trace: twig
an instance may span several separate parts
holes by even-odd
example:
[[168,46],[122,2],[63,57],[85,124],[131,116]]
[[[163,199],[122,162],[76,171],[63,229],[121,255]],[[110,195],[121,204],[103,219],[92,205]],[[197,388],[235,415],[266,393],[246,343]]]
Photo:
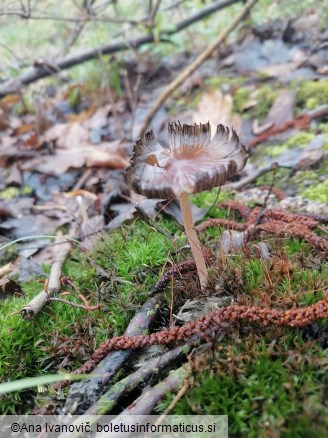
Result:
[[[79,368],[78,373],[88,373],[88,370],[94,369],[97,364],[99,364],[96,368],[96,373],[98,377],[93,377],[74,384],[70,388],[64,409],[64,413],[77,414],[81,414],[93,403],[97,400],[107,386],[109,382],[116,374],[128,361],[131,355],[132,351],[116,351],[104,356],[99,359],[96,350],[92,356],[83,366]],[[164,298],[162,294],[158,294],[146,301],[130,322],[125,332],[125,335],[133,336],[152,327],[159,315],[160,305]],[[55,389],[61,389],[68,385],[65,381],[55,385]]]
[[[14,80],[9,80],[0,85],[0,98],[8,94],[15,94],[23,85],[27,85],[43,78],[50,76],[56,71],[61,71],[72,67],[76,65],[99,57],[99,54],[104,55],[112,54],[121,51],[128,50],[131,46],[135,49],[143,45],[151,43],[155,41],[155,35],[144,35],[128,41],[125,40],[95,48],[87,50],[81,53],[70,56],[56,62],[56,68],[49,69],[44,65],[35,66]],[[242,0],[226,0],[224,1],[218,1],[206,7],[187,18],[177,23],[174,29],[167,30],[160,33],[159,38],[177,33],[181,31],[194,23],[219,10],[241,1]]]
[[[100,416],[111,413],[117,406],[120,401],[130,393],[138,388],[147,384],[153,377],[158,375],[172,365],[180,362],[185,359],[191,348],[190,346],[184,345],[168,351],[160,356],[153,359],[128,376],[114,384],[97,400],[84,412],[82,416],[77,418],[74,422],[75,427],[81,424],[85,421],[85,415],[87,415],[91,426],[97,421],[98,421]],[[62,434],[57,438],[67,438],[67,434]],[[74,434],[74,438],[79,438],[81,434]]]
[[205,60],[209,58],[212,54],[226,39],[248,13],[258,0],[248,0],[248,1],[240,12],[221,33],[212,44],[211,44],[196,58],[194,62],[190,65],[173,81],[168,85],[160,95],[147,115],[140,131],[139,137],[142,137],[147,130],[153,118],[159,109],[171,94],[196,70],[202,65]]
[[328,112],[328,105],[324,105],[312,111],[301,113],[297,117],[282,124],[277,126],[274,126],[263,133],[257,136],[247,144],[250,148],[254,148],[258,144],[263,142],[267,140],[272,136],[276,135],[285,131],[292,128],[307,129],[309,126],[311,121],[315,119],[320,118],[327,116]]
[[175,396],[171,403],[169,405],[161,415],[155,424],[157,425],[162,423],[164,419],[174,408],[180,399],[182,398],[189,388],[190,384],[188,380],[185,380],[184,384]]
[[237,190],[239,190],[243,188],[249,184],[255,181],[261,176],[278,168],[280,166],[276,163],[272,163],[270,166],[264,167],[255,171],[253,174],[246,177],[237,182],[229,183],[222,186],[223,189],[227,188]]
[[[21,316],[25,319],[31,320],[36,316],[49,301],[49,298],[53,296],[60,288],[60,276],[62,267],[68,255],[72,248],[72,243],[68,241],[65,236],[57,235],[53,248],[53,263],[52,265],[48,283],[43,290],[26,305],[21,309]],[[73,238],[77,235],[79,226],[75,223],[72,224],[69,237]],[[58,249],[58,245],[60,245],[60,252]]]
[[49,296],[48,301],[55,302],[60,302],[71,306],[72,307],[79,308],[88,311],[94,311],[99,309],[103,307],[103,305],[101,304],[93,306],[87,305],[81,305],[64,299],[52,297],[50,297]]
[[150,378],[164,370],[170,365],[186,357],[191,348],[190,346],[185,345],[166,352],[159,357],[153,359],[125,378],[115,384],[94,404],[83,414],[86,415],[101,415],[110,413],[115,407],[121,398],[125,396],[136,388],[146,384]]
[[146,415],[151,413],[161,399],[168,393],[174,393],[179,391],[181,387],[190,376],[191,374],[191,366],[185,365],[176,370],[172,371],[167,378],[149,389],[143,392],[143,394],[117,416],[114,421],[120,423],[122,418],[128,416],[132,419],[134,415]]

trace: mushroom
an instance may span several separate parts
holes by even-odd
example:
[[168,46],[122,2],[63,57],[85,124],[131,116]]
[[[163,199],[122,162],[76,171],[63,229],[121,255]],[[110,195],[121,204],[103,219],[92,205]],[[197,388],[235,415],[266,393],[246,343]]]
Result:
[[214,136],[211,141],[211,128],[209,122],[205,124],[181,125],[179,121],[168,124],[169,142],[169,148],[163,147],[156,139],[152,131],[148,131],[142,139],[138,139],[134,146],[130,164],[125,173],[125,181],[136,192],[151,198],[179,199],[186,233],[195,261],[202,290],[207,287],[208,281],[208,275],[205,261],[197,235],[193,225],[189,195],[220,186],[228,179],[240,171],[244,166],[248,157],[247,147],[240,142],[235,130],[222,124],[218,125]]

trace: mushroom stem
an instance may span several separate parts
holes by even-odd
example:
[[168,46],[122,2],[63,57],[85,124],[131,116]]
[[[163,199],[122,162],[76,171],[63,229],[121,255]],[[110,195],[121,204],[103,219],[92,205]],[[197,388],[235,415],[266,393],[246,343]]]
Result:
[[206,266],[204,257],[201,249],[201,245],[198,238],[195,228],[194,228],[191,210],[189,199],[189,195],[186,193],[182,193],[179,198],[180,206],[181,208],[186,235],[190,244],[192,252],[195,262],[202,290],[206,289],[208,282],[208,274]]

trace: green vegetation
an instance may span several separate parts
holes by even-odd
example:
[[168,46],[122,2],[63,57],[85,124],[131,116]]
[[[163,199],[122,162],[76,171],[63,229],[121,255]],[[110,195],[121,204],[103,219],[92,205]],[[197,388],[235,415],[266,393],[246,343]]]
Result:
[[325,181],[314,185],[310,187],[309,187],[302,192],[302,195],[306,198],[314,200],[320,202],[324,203],[328,203],[328,180]]
[[[178,402],[172,413],[179,415],[198,414],[229,415],[229,437],[261,437],[270,436],[275,432],[281,431],[281,437],[298,437],[311,436],[318,438],[324,436],[328,426],[328,406],[322,389],[328,384],[326,366],[327,360],[326,351],[314,342],[304,343],[301,334],[291,330],[289,334],[276,337],[268,335],[261,339],[251,329],[244,342],[238,336],[230,340],[231,346],[226,345],[211,355],[207,354],[206,361],[206,369],[194,373],[194,384],[185,397]],[[173,398],[171,394],[159,408],[164,409]]]
[[278,95],[278,89],[277,91],[273,85],[264,84],[257,90],[256,97],[257,103],[254,109],[255,113],[254,114],[254,118],[258,119],[262,122]]
[[245,88],[239,88],[236,92],[233,97],[233,111],[237,113],[241,113],[245,110],[245,106],[250,99],[251,94],[249,90]]
[[[28,301],[42,290],[43,281],[34,281],[23,284],[24,297],[10,297],[0,302],[0,378],[2,382],[37,376],[51,372],[58,372],[65,357],[65,371],[78,367],[91,354],[95,344],[99,344],[113,335],[122,334],[135,312],[145,300],[162,271],[170,252],[175,249],[167,238],[139,220],[132,225],[124,226],[119,230],[103,237],[94,250],[87,255],[76,249],[65,264],[63,274],[69,277],[92,304],[102,303],[105,307],[94,312],[88,312],[57,302],[52,303],[32,322],[24,321],[19,315],[11,315],[19,311]],[[32,408],[35,391],[27,390],[19,393],[13,392],[0,400],[0,412],[5,413],[28,412]],[[97,275],[94,267],[90,265],[90,259],[107,272],[110,280],[105,282]],[[161,227],[167,227],[172,233],[177,231],[175,225],[168,221],[162,220]],[[69,298],[73,302],[80,303],[73,292]],[[65,290],[71,289],[66,285]]]
[[[161,274],[170,254],[177,246],[139,219],[108,235],[104,235],[91,253],[85,254],[78,250],[74,251],[64,267],[64,274],[72,280],[92,304],[102,303],[105,307],[94,312],[88,312],[56,302],[47,307],[34,322],[23,321],[19,315],[11,316],[42,289],[42,282],[34,281],[23,285],[24,297],[11,297],[1,302],[1,321],[0,348],[1,380],[4,381],[61,372],[64,363],[65,372],[77,367],[89,356],[94,347],[110,337],[123,332],[133,315],[144,301]],[[203,353],[198,357],[201,369],[196,368],[192,387],[174,409],[175,414],[229,414],[230,436],[263,436],[271,430],[284,430],[296,437],[303,431],[319,435],[324,430],[327,407],[323,389],[327,382],[327,374],[324,369],[327,353],[318,341],[303,342],[302,330],[258,327],[242,323],[231,328],[212,354]],[[215,295],[229,296],[236,302],[276,307],[311,304],[321,298],[328,271],[328,263],[314,268],[307,265],[313,251],[310,246],[296,239],[271,240],[270,245],[274,255],[269,263],[262,261],[250,247],[250,255],[241,253],[226,259],[223,264],[211,266],[213,288],[218,285]],[[35,388],[6,394],[0,402],[1,413],[29,412],[35,404],[42,405],[43,395],[38,395]],[[216,208],[217,192],[196,195],[193,200],[202,209],[213,206],[210,217],[227,217],[227,210]],[[206,244],[214,250],[218,237],[217,227],[203,234]],[[179,237],[182,233],[172,221],[160,220],[158,225]],[[96,265],[109,273],[106,281],[96,273]],[[163,409],[172,399],[171,395],[158,408]],[[231,197],[230,193],[221,192],[220,200]],[[72,292],[70,300],[79,302]]]
[[292,85],[296,92],[296,100],[298,107],[302,109],[305,107],[310,110],[317,108],[318,106],[326,104],[328,100],[328,86],[327,81],[323,80],[313,81],[307,81],[304,80],[300,81],[295,81]]
[[14,187],[9,187],[4,190],[0,191],[0,199],[5,200],[7,200],[15,198],[21,196],[26,196],[30,195],[34,191],[28,186],[24,186],[20,188]]

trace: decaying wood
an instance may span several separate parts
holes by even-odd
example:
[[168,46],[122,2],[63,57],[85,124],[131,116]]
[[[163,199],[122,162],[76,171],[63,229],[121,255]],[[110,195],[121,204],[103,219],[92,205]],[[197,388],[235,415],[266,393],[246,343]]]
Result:
[[187,346],[182,346],[166,352],[160,356],[153,359],[143,366],[122,380],[111,386],[109,390],[101,396],[101,398],[88,409],[83,415],[98,415],[109,414],[117,405],[117,404],[121,399],[139,386],[145,385],[148,383],[149,379],[160,373],[170,365],[185,358],[191,347],[186,345]]
[[191,368],[189,365],[185,365],[171,372],[168,377],[156,385],[144,391],[140,397],[124,410],[115,418],[115,422],[120,423],[125,416],[129,416],[138,415],[146,415],[151,413],[158,403],[161,400],[169,393],[177,393],[191,375]]
[[[130,40],[121,41],[86,50],[82,52],[63,59],[56,62],[47,62],[39,63],[15,79],[9,80],[0,85],[0,98],[10,94],[18,93],[23,85],[27,85],[37,81],[37,80],[57,74],[61,71],[90,60],[98,58],[103,55],[107,55],[130,49],[136,49],[146,44],[152,43],[156,41],[156,36],[155,33],[153,33]],[[242,0],[226,0],[224,1],[217,1],[212,4],[205,7],[199,11],[187,18],[182,20],[176,24],[175,28],[162,32],[157,38],[161,39],[168,35],[174,34],[181,31],[194,23],[219,10],[241,1]]]
[[[96,401],[103,392],[106,386],[122,367],[126,366],[130,358],[132,351],[118,351],[110,353],[107,357],[104,356],[98,360],[96,351],[90,360],[88,361],[79,369],[81,373],[87,373],[94,369],[95,376],[73,384],[70,388],[63,412],[71,414],[82,414],[90,405]],[[160,308],[164,298],[163,294],[157,294],[146,301],[130,322],[126,330],[124,335],[129,336],[134,336],[142,332],[151,328],[159,316]],[[56,390],[67,386],[67,382],[62,382],[55,386]]]
[[241,11],[237,14],[231,22],[213,42],[196,58],[194,62],[187,67],[177,78],[168,85],[160,95],[147,115],[140,131],[139,137],[142,137],[148,129],[153,118],[159,109],[167,99],[188,77],[201,66],[226,39],[229,35],[246,16],[258,0],[248,0]]
[[[27,304],[21,309],[21,316],[25,319],[32,320],[43,308],[46,304],[50,302],[49,298],[59,291],[61,286],[60,279],[62,267],[72,248],[72,242],[66,239],[66,237],[61,234],[56,237],[53,247],[53,260],[50,273],[49,280],[47,281],[43,290]],[[76,238],[79,227],[75,222],[71,227],[71,230],[67,238]]]

